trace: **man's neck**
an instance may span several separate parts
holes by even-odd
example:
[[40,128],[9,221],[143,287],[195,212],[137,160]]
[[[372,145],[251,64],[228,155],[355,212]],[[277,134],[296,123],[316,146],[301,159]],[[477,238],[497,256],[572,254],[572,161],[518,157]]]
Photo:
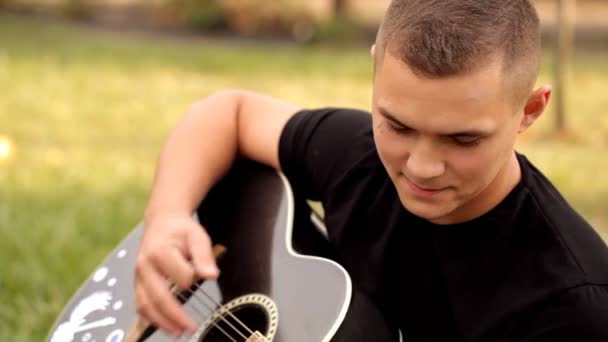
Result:
[[522,176],[519,162],[514,152],[505,165],[499,172],[492,182],[481,192],[474,198],[464,205],[440,220],[439,224],[453,224],[460,223],[472,220],[483,215],[491,210],[504,200],[520,181]]

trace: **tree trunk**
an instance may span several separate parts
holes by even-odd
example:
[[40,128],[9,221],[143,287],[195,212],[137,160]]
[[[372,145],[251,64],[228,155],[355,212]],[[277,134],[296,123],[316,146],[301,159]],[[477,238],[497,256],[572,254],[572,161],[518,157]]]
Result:
[[566,131],[567,127],[566,117],[567,113],[567,96],[568,82],[570,70],[570,63],[572,55],[574,36],[574,19],[576,7],[576,0],[558,0],[558,28],[554,74],[555,83],[554,88],[555,92],[556,112],[555,128],[558,133]]
[[347,16],[348,6],[348,0],[333,0],[333,14],[334,18],[343,17]]

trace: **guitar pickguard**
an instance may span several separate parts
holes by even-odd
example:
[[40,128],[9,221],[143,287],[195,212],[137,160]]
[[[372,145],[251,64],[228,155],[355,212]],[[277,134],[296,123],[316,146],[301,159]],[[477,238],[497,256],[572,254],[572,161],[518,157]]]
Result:
[[[135,314],[135,310],[132,297],[121,289],[133,285],[131,277],[125,277],[126,270],[133,265],[132,258],[125,258],[129,253],[126,245],[113,253],[104,264],[97,269],[79,291],[83,294],[63,311],[62,320],[57,321],[55,329],[51,333],[49,338],[50,342],[90,342],[94,341],[115,342],[123,342],[127,326],[124,321]],[[135,244],[132,249],[131,254],[137,253]],[[138,234],[137,230],[133,233]]]

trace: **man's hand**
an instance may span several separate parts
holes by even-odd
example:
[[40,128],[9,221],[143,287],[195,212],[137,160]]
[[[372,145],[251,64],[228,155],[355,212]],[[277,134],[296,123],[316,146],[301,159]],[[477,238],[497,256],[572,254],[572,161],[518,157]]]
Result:
[[145,222],[144,232],[139,251],[136,259],[135,288],[137,310],[143,319],[176,336],[180,335],[186,330],[192,332],[196,330],[196,325],[186,314],[177,300],[170,291],[170,284],[175,283],[181,288],[188,289],[197,278],[213,279],[218,277],[219,272],[213,257],[210,239],[205,230],[188,215],[165,215]]
[[135,289],[137,309],[142,318],[177,336],[186,330],[195,330],[195,324],[185,313],[178,302],[169,291],[169,284],[175,283],[182,288],[188,288],[196,278],[216,278],[219,273],[214,261],[209,237],[201,226],[195,223],[184,208],[194,209],[213,186],[230,168],[238,155],[279,169],[279,140],[283,128],[291,116],[299,110],[297,106],[268,96],[237,90],[230,90],[216,93],[198,102],[191,107],[166,141],[160,156],[152,192],[145,214],[144,234],[136,261]]

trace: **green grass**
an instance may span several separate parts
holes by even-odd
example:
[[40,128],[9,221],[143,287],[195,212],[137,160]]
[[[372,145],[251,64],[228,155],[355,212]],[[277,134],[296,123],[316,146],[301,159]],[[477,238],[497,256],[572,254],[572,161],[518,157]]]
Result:
[[[160,39],[137,35],[104,33],[0,15],[0,135],[12,141],[15,150],[9,159],[0,162],[0,341],[37,341],[42,339],[67,300],[106,254],[140,219],[150,184],[158,151],[163,140],[189,104],[217,90],[234,87],[251,89],[287,99],[304,106],[348,106],[369,108],[371,68],[366,48],[316,48],[186,39]],[[578,210],[595,223],[604,237],[608,232],[608,178],[603,171],[608,169],[608,97],[608,62],[604,55],[580,54],[577,58],[569,104],[572,111],[569,119],[578,140],[574,143],[543,139],[551,124],[551,111],[525,138],[520,148],[546,172]],[[548,68],[543,70],[542,80],[550,80]]]

